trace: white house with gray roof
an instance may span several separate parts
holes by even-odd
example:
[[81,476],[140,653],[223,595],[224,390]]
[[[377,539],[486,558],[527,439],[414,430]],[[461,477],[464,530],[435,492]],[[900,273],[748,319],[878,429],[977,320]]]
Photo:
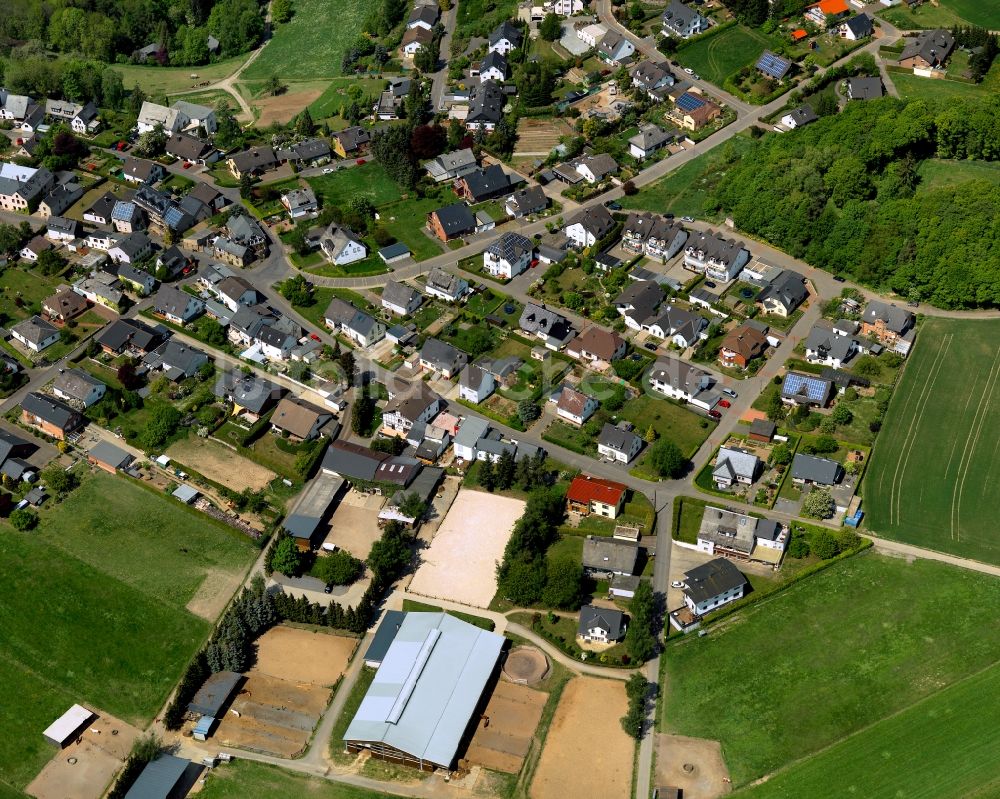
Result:
[[59,329],[37,315],[24,320],[11,328],[11,336],[30,351],[37,353],[42,351],[59,340]]
[[709,372],[699,369],[687,362],[674,358],[663,358],[656,362],[649,373],[649,382],[651,388],[673,399],[689,403],[705,410],[711,410],[719,401],[720,395],[712,389],[715,380]]
[[711,230],[693,234],[688,241],[684,253],[684,268],[697,273],[705,275],[708,279],[726,283],[734,279],[749,261],[751,255],[741,240],[729,239]]
[[694,9],[677,0],[672,0],[662,16],[662,28],[664,34],[684,39],[705,32],[710,26],[710,20]]
[[360,346],[366,347],[379,341],[385,336],[385,325],[367,313],[358,309],[351,303],[339,298],[333,297],[324,314],[324,320],[327,326],[335,333],[341,332]]
[[598,438],[598,452],[602,458],[609,459],[624,464],[628,464],[636,457],[643,447],[643,440],[634,432],[616,426],[606,422]]
[[462,370],[459,376],[459,398],[475,404],[480,403],[492,395],[495,389],[495,381],[492,372],[477,364],[468,364]]
[[352,263],[362,260],[367,257],[368,251],[366,246],[350,229],[333,223],[326,230],[320,240],[320,248],[325,258],[330,262],[336,265],[343,265]]
[[451,302],[457,302],[469,293],[469,282],[437,266],[428,275],[425,286],[425,291],[430,295]]
[[86,409],[104,397],[107,387],[103,382],[84,371],[79,369],[66,369],[61,371],[52,384],[53,395],[61,399],[79,403]]
[[505,279],[510,279],[523,272],[529,267],[535,251],[532,241],[519,233],[509,232],[504,234],[484,251],[484,270],[493,276]]
[[721,489],[730,488],[738,484],[751,485],[760,473],[762,464],[759,458],[751,452],[737,447],[721,447],[718,452],[712,474],[716,486]]
[[419,362],[422,368],[438,372],[444,377],[449,379],[458,374],[468,361],[468,355],[450,344],[434,338],[428,338],[421,349],[419,356]]
[[394,314],[400,316],[406,316],[415,312],[423,302],[423,295],[414,288],[403,282],[391,281],[385,285],[381,298],[382,307]]
[[820,364],[838,369],[852,359],[857,350],[856,340],[852,336],[840,335],[826,325],[817,324],[811,330],[805,344],[805,350],[806,360],[811,363]]

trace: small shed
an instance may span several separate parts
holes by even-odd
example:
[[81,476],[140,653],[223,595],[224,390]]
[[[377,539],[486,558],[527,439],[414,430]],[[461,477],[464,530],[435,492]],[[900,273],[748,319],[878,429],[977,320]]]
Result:
[[193,729],[192,735],[195,740],[202,741],[206,741],[210,736],[216,721],[215,717],[202,716]]
[[243,678],[242,674],[230,671],[221,671],[211,675],[205,682],[188,705],[188,712],[204,717],[218,718],[223,708]]
[[400,241],[380,249],[378,252],[379,257],[387,264],[399,261],[411,257],[411,253],[408,247]]
[[102,441],[92,448],[87,454],[88,462],[103,470],[113,474],[120,469],[125,469],[132,464],[134,458],[127,452],[109,442]]
[[776,431],[776,424],[770,420],[764,419],[756,419],[751,423],[748,436],[751,440],[768,443],[773,439]]
[[192,487],[184,484],[181,484],[173,491],[172,496],[187,504],[191,504],[199,495],[198,491]]
[[125,799],[169,799],[176,794],[176,788],[191,761],[168,754],[162,754],[156,759],[147,764],[125,796]]
[[44,738],[50,743],[62,749],[75,738],[81,730],[95,718],[96,714],[88,709],[78,704],[74,704],[61,716],[52,723],[43,733]]

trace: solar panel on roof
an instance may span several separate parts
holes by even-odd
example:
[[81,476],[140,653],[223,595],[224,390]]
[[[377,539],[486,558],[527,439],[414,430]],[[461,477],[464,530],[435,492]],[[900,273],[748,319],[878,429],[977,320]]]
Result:
[[164,221],[168,227],[175,227],[180,223],[185,213],[180,209],[176,207],[171,207],[164,215]]
[[766,50],[759,59],[756,65],[757,69],[772,77],[779,79],[783,77],[790,67],[790,62]]
[[682,111],[689,112],[704,105],[704,101],[689,93],[684,93],[676,100],[676,106]]
[[790,373],[785,377],[784,390],[787,395],[804,394],[807,398],[818,402],[823,400],[826,396],[825,383],[820,379],[794,373]]

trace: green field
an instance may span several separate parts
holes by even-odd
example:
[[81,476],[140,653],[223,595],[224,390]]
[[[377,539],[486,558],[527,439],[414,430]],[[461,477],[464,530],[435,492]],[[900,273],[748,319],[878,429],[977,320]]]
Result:
[[683,66],[691,68],[704,79],[719,86],[730,76],[746,65],[756,61],[763,51],[774,46],[768,37],[757,31],[742,25],[736,25],[681,50],[676,54],[676,58]]
[[358,85],[367,97],[376,98],[385,84],[384,80],[379,79],[344,77],[335,79],[329,83],[322,95],[309,106],[310,113],[315,120],[321,120],[337,115],[348,100],[347,89],[351,86]]
[[984,98],[1000,91],[1000,63],[995,63],[982,82],[978,84],[945,78],[935,79],[916,76],[909,72],[889,71],[889,77],[897,89],[902,99],[923,99],[945,103],[955,100]]
[[205,787],[196,795],[201,799],[247,799],[251,797],[281,797],[285,799],[388,799],[391,795],[300,774],[282,768],[240,759],[214,769],[207,777]]
[[1000,579],[930,561],[914,562],[867,553],[842,562],[710,628],[708,637],[687,636],[670,648],[665,659],[668,684],[661,721],[664,731],[720,741],[735,788],[771,773],[871,725],[1000,660],[1000,619],[994,610],[1000,599]]
[[994,162],[976,161],[956,161],[940,159],[928,159],[921,162],[918,168],[918,174],[921,181],[917,192],[926,191],[937,188],[957,185],[972,180],[988,180],[995,183],[1000,181],[1000,165]]
[[367,4],[343,0],[295,0],[293,17],[289,22],[276,27],[274,34],[260,55],[240,77],[246,81],[265,80],[274,73],[284,81],[335,77],[340,74],[343,54],[359,34],[367,8]]
[[1000,536],[996,528],[994,508],[996,479],[1000,476],[1000,458],[996,457],[997,426],[1000,416],[1000,320],[962,321],[928,319],[924,324],[889,408],[862,486],[869,530],[883,536],[991,563],[1000,563]]
[[995,744],[1000,732],[1000,665],[948,688],[911,707],[778,774],[761,785],[737,794],[741,799],[789,799],[851,795],[875,799],[955,799],[996,797],[1000,791],[1000,763]]
[[736,135],[725,144],[707,151],[656,181],[641,188],[636,195],[621,197],[620,203],[624,208],[652,211],[658,213],[673,213],[677,216],[705,217],[704,203],[707,197],[726,174],[725,166],[751,146],[750,138]]
[[[190,67],[163,67],[114,64],[113,69],[122,74],[124,86],[129,89],[136,85],[140,86],[147,95],[156,101],[163,96],[191,89],[196,89],[200,83],[207,81],[214,82],[227,77],[237,71],[248,56],[245,54],[207,65]],[[233,106],[236,101],[230,101]]]
[[939,4],[924,3],[912,9],[901,6],[897,6],[878,13],[896,27],[904,29],[937,28],[950,28],[956,25],[967,24],[978,25],[994,30],[1000,29],[1000,5],[990,0],[940,0]]
[[516,16],[517,0],[459,0],[456,21],[455,38],[462,39],[474,36],[487,36],[490,31],[503,21]]
[[399,187],[387,174],[381,165],[373,161],[369,161],[363,165],[340,170],[332,173],[314,176],[306,179],[324,205],[343,205],[352,198],[365,195],[376,207],[399,200],[403,197]]
[[[640,435],[644,435],[649,426],[653,426],[659,438],[667,438],[674,442],[686,457],[693,455],[714,428],[714,423],[676,403],[659,397],[648,395],[642,395],[625,403],[619,415],[633,424]],[[702,422],[708,423],[702,428]]]

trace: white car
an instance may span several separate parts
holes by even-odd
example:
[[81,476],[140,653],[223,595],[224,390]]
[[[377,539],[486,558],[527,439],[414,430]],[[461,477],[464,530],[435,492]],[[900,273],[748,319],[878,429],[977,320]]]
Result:
[[680,218],[682,222],[694,222],[694,218],[690,216],[684,216]]
[[671,582],[671,587],[679,589],[684,587],[684,583],[681,581],[676,580]]
[[738,398],[738,394],[735,390],[728,388],[723,388],[722,391],[725,394],[733,398]]
[[327,167],[322,170],[323,175],[324,174],[328,174],[332,173],[336,171],[333,167]]
[[694,72],[693,69],[689,68],[684,68],[683,70],[686,74],[694,76]]

